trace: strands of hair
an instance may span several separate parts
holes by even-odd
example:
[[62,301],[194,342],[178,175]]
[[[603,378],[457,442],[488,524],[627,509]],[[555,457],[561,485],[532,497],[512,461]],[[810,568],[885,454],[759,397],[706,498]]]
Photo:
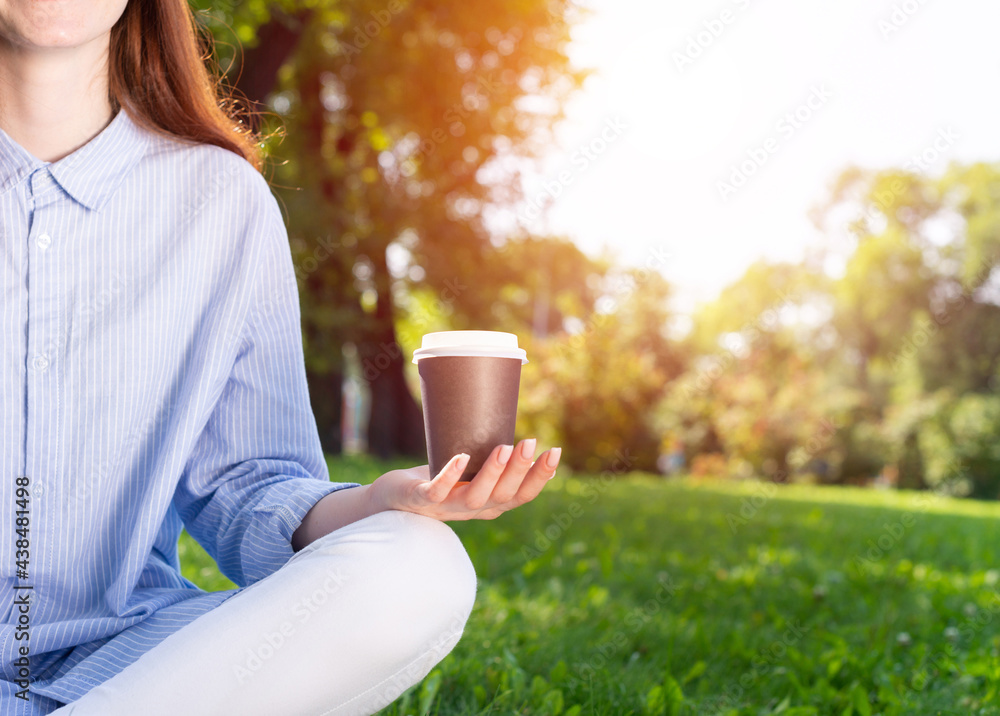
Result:
[[122,16],[112,30],[109,60],[111,102],[115,109],[125,108],[138,124],[183,140],[220,146],[243,157],[260,171],[263,163],[259,139],[252,130],[247,104],[234,95],[206,61],[211,55],[210,41],[200,41],[198,27],[187,0],[130,0]]

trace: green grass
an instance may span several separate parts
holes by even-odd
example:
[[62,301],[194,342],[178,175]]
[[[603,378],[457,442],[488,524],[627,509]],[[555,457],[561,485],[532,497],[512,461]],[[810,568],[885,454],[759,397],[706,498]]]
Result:
[[[425,680],[382,713],[389,715],[418,714],[734,714],[834,715],[1000,714],[1000,505],[935,498],[929,495],[804,487],[765,488],[758,484],[667,482],[650,476],[631,475],[606,485],[595,478],[557,478],[537,501],[491,522],[452,523],[472,557],[481,581],[476,606],[461,643]],[[185,574],[207,589],[227,588],[206,557],[184,537]],[[357,460],[331,462],[331,474],[367,483],[384,469],[378,462]]]

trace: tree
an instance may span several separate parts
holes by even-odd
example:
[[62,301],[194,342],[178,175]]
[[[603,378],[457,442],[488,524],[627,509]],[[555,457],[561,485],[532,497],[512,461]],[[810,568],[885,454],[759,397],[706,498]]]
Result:
[[[366,374],[373,395],[368,447],[379,456],[423,453],[423,433],[420,413],[404,378],[404,357],[395,333],[397,286],[405,276],[442,293],[457,281],[471,286],[487,265],[481,260],[492,247],[483,209],[518,199],[517,157],[529,156],[545,145],[562,101],[582,79],[564,55],[569,36],[569,0],[468,2],[415,0],[315,2],[288,63],[280,69],[270,104],[287,128],[287,141],[271,150],[278,163],[273,174],[289,210],[289,229],[304,261],[327,247],[332,257],[315,263],[305,280],[303,306],[309,379],[325,448],[336,449],[332,436],[339,431],[339,411],[321,411],[315,404],[329,394],[331,405],[339,405],[340,345],[354,342],[363,364],[386,366]],[[215,24],[231,23],[244,41],[277,17],[259,3],[237,2]],[[388,253],[403,257],[402,275],[394,275]],[[292,10],[294,3],[280,2],[270,8]],[[265,88],[268,83],[257,76],[252,85]],[[245,66],[234,51],[232,67]],[[522,99],[535,97],[534,110]],[[274,52],[287,52],[289,41]]]
[[[993,165],[977,164],[969,166],[954,165],[939,179],[892,171],[878,172],[846,171],[837,185],[825,216],[845,216],[844,205],[853,205],[851,227],[856,244],[843,278],[837,284],[837,312],[833,321],[844,344],[850,349],[845,358],[859,367],[854,386],[868,396],[867,408],[853,417],[854,428],[879,424],[886,439],[883,458],[897,465],[900,486],[919,487],[948,483],[954,477],[974,494],[994,496],[993,459],[984,441],[993,424],[992,399],[1000,366],[1000,310],[994,269],[1000,250],[996,229],[1000,228],[1000,170]],[[850,445],[847,462],[857,461],[864,452]]]
[[631,470],[655,470],[663,438],[653,421],[653,412],[673,380],[684,370],[684,356],[667,334],[671,317],[667,307],[670,287],[660,274],[639,269],[620,269],[609,272],[603,285],[608,291],[597,299],[597,309],[571,331],[562,330],[532,344],[534,367],[524,373],[519,423],[527,432],[565,447],[564,459],[570,467],[595,472],[608,469],[618,474]]
[[688,342],[697,354],[685,375],[675,383],[659,410],[659,424],[683,441],[689,461],[702,453],[720,453],[772,479],[784,481],[811,462],[829,464],[833,458],[835,442],[845,405],[827,394],[834,374],[826,371],[827,354],[818,348],[822,317],[829,314],[832,301],[827,278],[806,266],[759,262],[750,267],[742,277],[725,288],[716,300],[702,307],[696,314]]

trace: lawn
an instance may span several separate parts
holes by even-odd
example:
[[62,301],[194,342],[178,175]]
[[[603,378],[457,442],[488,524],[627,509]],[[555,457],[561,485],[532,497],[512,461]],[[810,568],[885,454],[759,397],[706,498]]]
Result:
[[[454,523],[481,577],[476,606],[461,643],[428,677],[383,714],[567,714],[750,714],[819,715],[1000,714],[1000,505],[944,499],[929,494],[685,481],[636,474],[610,481],[595,477],[557,478],[537,501],[492,522]],[[185,535],[181,550],[187,576],[209,590],[229,587],[202,551]],[[331,474],[367,483],[386,466],[358,458],[331,461]]]

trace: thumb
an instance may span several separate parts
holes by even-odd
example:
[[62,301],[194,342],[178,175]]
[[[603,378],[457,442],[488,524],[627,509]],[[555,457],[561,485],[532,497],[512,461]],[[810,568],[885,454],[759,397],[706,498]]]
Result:
[[445,500],[461,477],[470,459],[469,454],[461,453],[452,457],[433,480],[426,484],[425,496],[430,502],[439,503]]

